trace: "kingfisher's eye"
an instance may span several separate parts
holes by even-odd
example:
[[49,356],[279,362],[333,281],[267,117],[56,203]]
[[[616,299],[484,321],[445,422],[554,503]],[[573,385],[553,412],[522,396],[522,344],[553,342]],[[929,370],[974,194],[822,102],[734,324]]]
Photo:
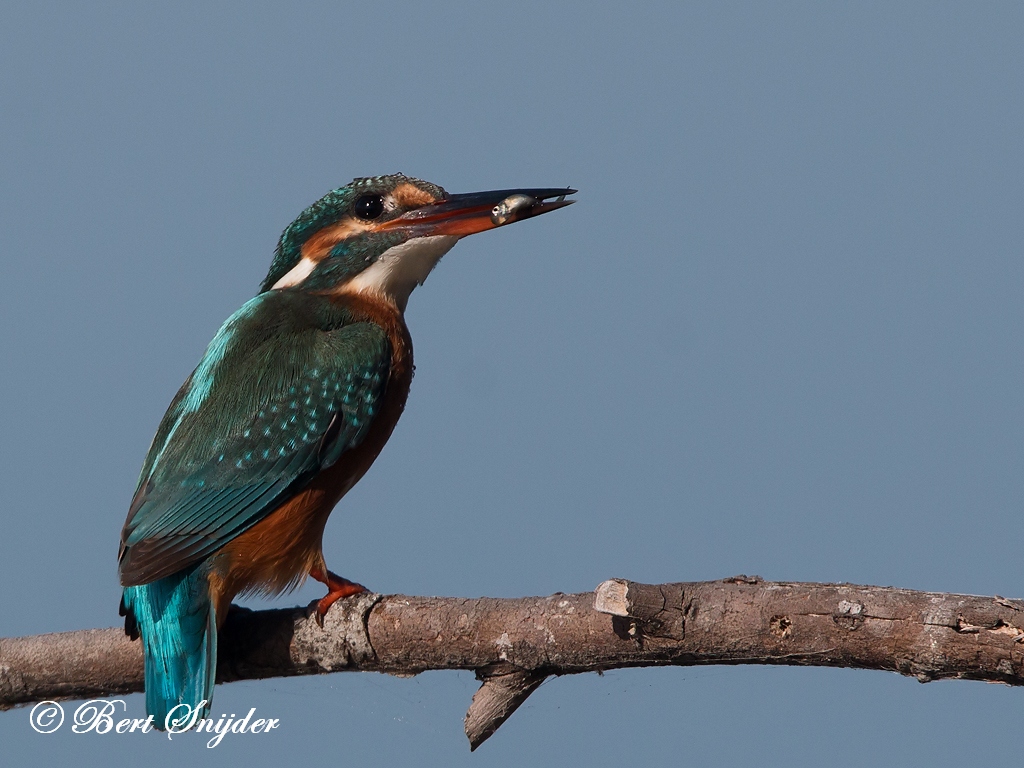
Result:
[[354,204],[354,212],[357,217],[364,220],[369,221],[376,219],[381,216],[384,210],[384,201],[382,196],[378,195],[369,194],[359,197]]

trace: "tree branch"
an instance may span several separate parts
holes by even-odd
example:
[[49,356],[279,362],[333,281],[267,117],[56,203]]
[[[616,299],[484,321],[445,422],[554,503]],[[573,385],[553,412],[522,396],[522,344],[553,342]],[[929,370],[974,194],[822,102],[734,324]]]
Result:
[[[406,676],[433,669],[472,669],[483,682],[468,711],[465,726],[472,748],[485,741],[548,676],[639,666],[729,664],[806,665],[891,670],[926,682],[944,677],[1024,685],[1024,601],[866,586],[770,582],[743,576],[719,581],[649,585],[620,580],[605,581],[592,593],[509,599],[437,598],[365,594],[334,603],[321,628],[306,608],[262,611],[232,610],[220,634],[218,682],[343,671],[375,671]],[[81,631],[0,640],[0,710],[48,699],[85,698],[143,690],[141,644],[129,641],[119,629]]]

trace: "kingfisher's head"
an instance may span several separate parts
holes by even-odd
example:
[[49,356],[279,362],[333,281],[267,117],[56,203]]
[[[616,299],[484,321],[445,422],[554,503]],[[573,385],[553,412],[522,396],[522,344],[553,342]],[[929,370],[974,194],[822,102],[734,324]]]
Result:
[[317,291],[347,290],[372,292],[404,309],[412,289],[423,282],[436,263],[461,237],[534,216],[571,204],[564,196],[576,192],[570,189],[520,189],[453,195],[431,183],[399,174],[359,179],[324,196],[309,207],[284,230],[261,291],[290,288]]

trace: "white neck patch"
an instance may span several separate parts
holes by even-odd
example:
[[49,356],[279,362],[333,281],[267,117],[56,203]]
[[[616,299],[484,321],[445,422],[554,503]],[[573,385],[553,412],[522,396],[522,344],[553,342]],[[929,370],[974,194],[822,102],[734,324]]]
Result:
[[292,269],[278,280],[272,287],[272,289],[280,289],[294,286],[303,282],[311,273],[316,266],[316,262],[303,256],[295,265]]
[[[410,294],[417,285],[421,285],[438,262],[458,241],[458,236],[437,235],[413,238],[384,252],[372,265],[344,284],[343,289],[347,292],[380,294],[394,302],[400,311],[404,311]],[[287,274],[279,283],[287,279]],[[298,266],[291,271],[297,271]]]

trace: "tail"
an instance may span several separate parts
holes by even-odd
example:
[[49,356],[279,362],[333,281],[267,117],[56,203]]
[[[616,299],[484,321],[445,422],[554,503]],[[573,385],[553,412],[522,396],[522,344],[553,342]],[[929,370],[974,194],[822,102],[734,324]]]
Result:
[[121,609],[126,618],[126,630],[132,637],[141,635],[144,651],[146,707],[155,727],[165,729],[168,714],[173,711],[172,720],[187,719],[199,707],[199,718],[208,716],[215,680],[217,640],[216,616],[211,602],[205,568],[199,563],[181,572],[144,585],[126,587],[123,592]]

